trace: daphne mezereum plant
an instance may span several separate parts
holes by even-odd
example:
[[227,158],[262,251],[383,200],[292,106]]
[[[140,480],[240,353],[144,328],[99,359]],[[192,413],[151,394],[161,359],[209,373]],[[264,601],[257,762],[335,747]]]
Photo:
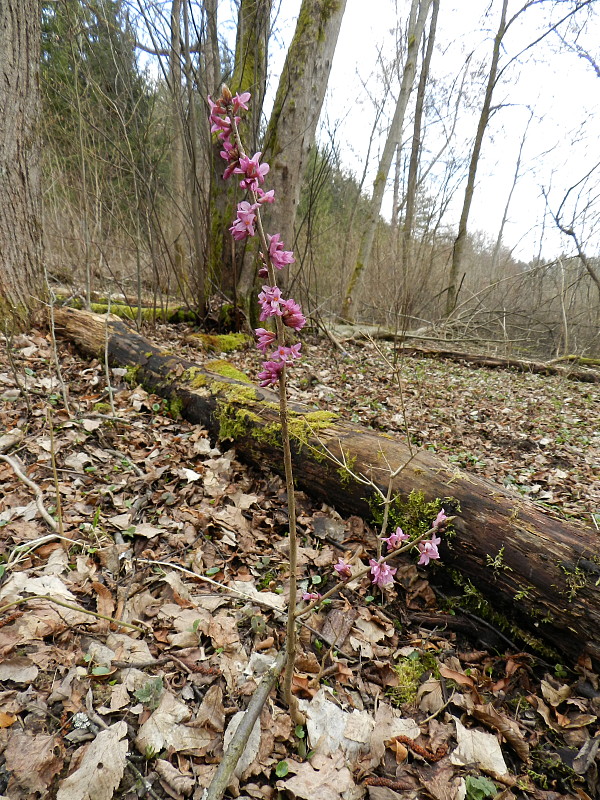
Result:
[[[225,85],[216,103],[209,98],[211,130],[224,145],[220,155],[227,163],[223,179],[240,176],[239,186],[248,193],[248,199],[238,202],[237,215],[230,228],[233,238],[239,242],[258,235],[261,247],[259,276],[267,280],[257,298],[261,307],[260,320],[271,328],[256,328],[257,347],[266,357],[258,377],[261,387],[278,385],[280,419],[289,516],[290,584],[286,634],[286,663],[284,677],[284,693],[294,724],[303,724],[304,720],[292,691],[292,683],[296,650],[296,627],[298,619],[339,590],[343,583],[338,584],[322,596],[312,592],[305,592],[301,598],[309,605],[298,608],[297,544],[295,503],[287,404],[287,370],[301,355],[301,342],[292,343],[292,331],[298,332],[305,326],[306,320],[299,305],[292,299],[284,299],[277,283],[277,271],[296,261],[293,252],[286,250],[280,234],[265,234],[261,216],[261,205],[275,202],[274,190],[266,191],[263,186],[271,167],[265,162],[261,162],[261,152],[249,157],[244,150],[238,127],[251,96],[249,92],[233,95]],[[387,546],[387,555],[369,560],[369,566],[353,573],[352,565],[340,558],[334,569],[339,579],[345,583],[369,574],[372,583],[382,589],[393,583],[396,570],[386,562],[409,548],[418,547],[420,555],[419,564],[424,565],[439,558],[440,537],[435,534],[442,531],[449,519],[441,510],[430,530],[418,537],[412,539],[399,528],[388,537],[384,537],[385,529],[381,531],[382,540]]]

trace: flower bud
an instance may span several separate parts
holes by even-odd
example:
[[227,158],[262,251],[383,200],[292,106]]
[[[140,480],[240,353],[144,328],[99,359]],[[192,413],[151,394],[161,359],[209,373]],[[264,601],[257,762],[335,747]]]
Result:
[[231,104],[233,99],[231,92],[227,86],[223,83],[221,90],[221,100],[226,106]]

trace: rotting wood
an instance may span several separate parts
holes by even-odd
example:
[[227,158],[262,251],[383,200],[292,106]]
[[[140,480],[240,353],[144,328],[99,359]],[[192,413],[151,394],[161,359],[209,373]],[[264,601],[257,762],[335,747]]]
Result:
[[415,345],[406,344],[396,346],[397,352],[403,355],[425,358],[439,358],[472,365],[477,367],[515,369],[522,372],[546,375],[557,375],[573,380],[594,383],[600,383],[600,371],[578,367],[561,366],[557,361],[549,362],[543,362],[513,358],[470,353],[442,348],[423,347]]
[[[562,653],[574,658],[587,651],[600,666],[600,538],[595,530],[559,520],[516,493],[484,479],[466,474],[429,452],[421,451],[413,458],[404,442],[324,412],[315,412],[303,405],[291,404],[291,427],[294,440],[294,469],[298,487],[345,513],[370,517],[364,486],[351,481],[324,453],[324,446],[339,459],[347,458],[355,473],[368,476],[385,491],[390,467],[407,464],[394,480],[393,490],[404,497],[412,490],[422,490],[428,499],[452,497],[460,502],[461,511],[455,522],[457,535],[442,547],[443,566],[456,569],[500,611]],[[135,368],[135,378],[151,391],[177,401],[180,412],[188,421],[204,426],[212,435],[233,438],[238,456],[251,464],[283,473],[276,394],[222,374],[223,361],[205,368],[162,350],[118,319],[70,309],[57,309],[56,330],[96,357],[104,352],[105,330],[108,326],[108,353],[113,362]]]

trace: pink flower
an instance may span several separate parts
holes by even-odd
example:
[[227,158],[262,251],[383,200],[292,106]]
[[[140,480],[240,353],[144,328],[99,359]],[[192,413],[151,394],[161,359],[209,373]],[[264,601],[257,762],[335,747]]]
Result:
[[255,328],[255,333],[258,338],[257,348],[263,352],[265,352],[272,344],[276,338],[276,334],[263,328]]
[[279,360],[285,363],[291,362],[296,359],[300,358],[301,343],[300,342],[290,347],[279,345],[276,349],[273,355],[273,360]]
[[237,212],[238,217],[230,228],[233,238],[237,240],[241,240],[249,236],[255,236],[254,224],[256,219],[256,212],[257,204],[251,204],[247,201],[243,201],[238,204]]
[[258,186],[255,190],[256,195],[259,203],[275,203],[274,191],[273,189],[266,192]]
[[419,543],[418,547],[421,555],[417,565],[428,565],[430,560],[436,560],[440,558],[439,553],[437,548],[441,541],[440,537],[434,535],[431,540],[424,541]]
[[241,94],[237,94],[233,97],[232,101],[233,107],[234,112],[237,112],[241,109],[248,110],[247,104],[251,97],[251,94],[248,92],[244,92]]
[[242,156],[239,160],[239,166],[235,168],[234,173],[245,175],[244,179],[240,181],[240,187],[244,189],[255,190],[264,182],[265,176],[270,171],[270,167],[268,163],[259,164],[261,153],[257,152],[251,159],[246,156]]
[[218,113],[221,108],[220,104],[217,100],[216,104],[212,99],[210,95],[208,95],[207,100],[210,107],[210,114],[211,116],[216,113]]
[[273,315],[282,316],[283,312],[281,306],[284,302],[281,297],[281,290],[277,287],[262,286],[263,291],[257,296],[262,310],[259,318],[262,322]]
[[243,221],[249,220],[252,222],[254,222],[256,215],[257,204],[251,204],[247,201],[243,201],[238,204],[237,212],[239,219]]
[[337,563],[333,565],[339,577],[346,579],[352,577],[352,571],[350,565],[343,561],[344,560],[340,557]]
[[263,369],[258,376],[259,384],[262,388],[276,384],[279,380],[280,374],[284,367],[284,363],[280,361],[265,361],[263,365]]
[[223,179],[226,180],[231,176],[238,165],[239,154],[236,146],[226,139],[223,143],[224,149],[220,153],[221,157],[229,163],[223,174]]
[[409,535],[405,534],[399,526],[395,532],[386,538],[382,538],[382,541],[386,542],[388,551],[390,551],[400,547],[401,543],[408,540],[410,538]]
[[316,592],[305,592],[302,596],[302,600],[309,601],[318,600],[321,598],[321,594]]
[[279,313],[282,317],[282,320],[285,325],[293,329],[298,331],[306,325],[306,319],[302,313],[300,306],[292,299],[287,299],[289,300],[281,301]]
[[382,588],[386,585],[393,583],[393,575],[397,572],[397,568],[392,568],[385,562],[379,562],[371,558],[369,562],[372,579],[372,583]]
[[211,114],[210,119],[212,123],[211,128],[211,133],[218,133],[218,138],[224,141],[228,141],[232,131],[230,118],[228,116],[222,117],[215,114]]
[[446,523],[448,518],[443,508],[438,514],[433,524],[433,528],[444,527]]
[[235,241],[240,241],[255,235],[255,232],[252,223],[245,223],[239,219],[235,219],[233,225],[229,229]]
[[288,264],[296,262],[292,251],[283,251],[284,244],[280,240],[280,234],[276,234],[272,236],[267,234],[267,238],[269,239],[269,255],[273,265],[279,269]]

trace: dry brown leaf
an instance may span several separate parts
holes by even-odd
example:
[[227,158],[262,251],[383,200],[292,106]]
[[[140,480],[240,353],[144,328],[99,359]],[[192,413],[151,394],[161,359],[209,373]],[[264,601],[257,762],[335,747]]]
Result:
[[162,759],[157,759],[154,764],[154,769],[163,781],[165,781],[177,794],[187,796],[193,791],[195,784],[195,778],[184,775],[169,762]]
[[346,793],[350,793],[355,787],[351,772],[344,764],[344,756],[340,753],[334,757],[315,755],[310,761],[298,765],[296,774],[287,780],[277,782],[277,788],[286,790],[294,797],[304,800],[340,800]]
[[143,755],[149,752],[156,754],[166,747],[178,752],[191,752],[196,755],[204,755],[213,745],[215,738],[215,733],[202,726],[192,726],[180,724],[190,719],[190,711],[188,707],[179,701],[169,692],[164,692],[158,707],[142,725],[135,740],[136,746]]
[[385,753],[385,742],[399,736],[407,736],[415,740],[420,734],[420,728],[413,719],[403,717],[399,709],[392,708],[389,704],[380,702],[375,713],[373,730],[370,739],[368,757],[370,758],[369,769],[373,769],[378,766]]
[[0,728],[7,728],[13,725],[17,718],[15,715],[7,713],[3,711],[0,711]]
[[11,681],[15,683],[31,684],[37,677],[39,672],[38,668],[29,658],[22,656],[15,656],[15,657],[5,660],[0,663],[0,681]]
[[454,681],[460,685],[465,686],[472,689],[476,689],[476,685],[473,679],[469,676],[461,672],[449,668],[443,664],[439,664],[439,673],[445,678]]
[[441,709],[445,702],[440,681],[434,678],[430,678],[419,687],[417,694],[417,701],[419,704],[419,709],[427,714],[435,714]]
[[568,729],[576,729],[585,727],[595,722],[597,718],[595,715],[587,714],[582,714],[564,715],[556,711],[557,721],[561,728]]
[[464,797],[464,785],[460,777],[455,774],[455,769],[446,762],[436,765],[425,771],[421,777],[421,783],[431,797],[437,800],[458,800]]
[[555,731],[559,730],[559,727],[553,719],[551,715],[551,709],[545,704],[541,698],[530,694],[527,699],[542,717],[548,726]]
[[105,730],[99,732],[95,739],[87,746],[77,769],[61,782],[57,795],[57,800],[111,800],[114,796],[114,792],[121,782],[125,768],[128,749],[127,732],[127,724],[121,720]]
[[213,684],[207,691],[203,699],[197,714],[191,725],[195,726],[200,725],[205,725],[216,731],[223,732],[225,723],[225,710],[223,704],[223,693],[222,688],[217,684]]
[[[114,616],[116,602],[107,586],[95,580],[91,585],[97,596],[97,612],[105,616]],[[108,631],[110,623],[106,620],[98,620],[96,628],[101,631]]]
[[529,746],[523,739],[517,724],[498,712],[491,704],[484,705],[475,705],[470,713],[478,720],[500,732],[522,761],[528,761],[529,757]]
[[476,763],[484,770],[490,771],[502,776],[507,775],[508,772],[501,749],[495,736],[476,729],[467,729],[458,718],[453,717],[456,727],[456,736],[458,744],[454,751],[450,754],[450,760],[453,764],[462,765]]
[[387,746],[394,752],[396,761],[397,764],[401,764],[407,759],[408,755],[408,748],[402,743],[395,738],[387,742]]
[[540,685],[543,697],[554,708],[571,696],[571,690],[569,686],[565,684],[556,689],[546,680],[542,680]]
[[344,608],[332,608],[327,615],[321,633],[324,640],[330,644],[338,648],[343,648],[345,642],[353,626],[358,614],[357,610],[352,607],[346,607]]
[[114,660],[128,663],[151,662],[155,660],[149,649],[147,642],[143,639],[137,640],[126,634],[116,633],[110,633],[107,637],[106,642],[106,646],[115,652]]
[[44,794],[56,774],[62,769],[63,760],[55,755],[57,741],[54,736],[42,734],[31,736],[19,730],[14,730],[11,734],[5,751],[6,769],[12,773],[12,780],[20,787],[31,792],[38,792]]

